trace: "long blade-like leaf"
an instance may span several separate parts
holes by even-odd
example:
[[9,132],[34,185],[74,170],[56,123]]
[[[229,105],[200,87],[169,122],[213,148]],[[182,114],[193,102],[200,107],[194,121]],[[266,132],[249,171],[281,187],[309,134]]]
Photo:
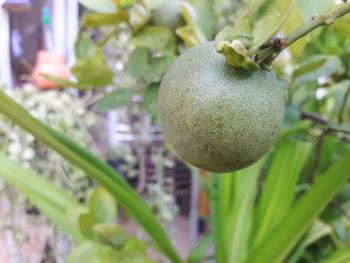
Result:
[[208,256],[204,253],[206,252],[208,247],[212,241],[213,237],[211,233],[209,233],[201,239],[201,240],[197,245],[191,252],[187,260],[188,263],[198,263],[203,262],[203,260]]
[[227,256],[225,253],[225,248],[224,246],[225,242],[223,232],[223,225],[224,219],[220,210],[222,206],[220,203],[220,180],[222,180],[221,175],[217,174],[212,174],[211,177],[210,202],[211,200],[211,221],[213,237],[214,238],[216,262],[219,263],[227,263]]
[[294,199],[295,187],[300,174],[311,148],[311,144],[303,141],[289,141],[285,140],[280,143],[274,156],[273,161],[266,179],[263,192],[258,205],[257,210],[255,224],[255,235],[253,245],[255,248],[266,236],[281,220],[288,212]]
[[78,227],[77,222],[75,222],[74,213],[78,216],[79,211],[83,209],[83,207],[64,191],[54,186],[41,177],[30,170],[22,168],[21,165],[11,160],[3,154],[0,154],[0,177],[20,191],[35,205],[36,205],[45,216],[66,233],[72,236],[75,240],[80,241],[84,239]]
[[350,150],[341,160],[336,163],[323,174],[318,176],[313,187],[312,187],[310,191],[303,195],[290,211],[260,244],[260,245],[253,250],[248,259],[247,263],[272,263],[283,262],[283,260],[310,226],[314,220],[319,215],[340,189],[350,176]]
[[262,160],[251,166],[245,169],[232,174],[235,181],[235,184],[233,201],[229,210],[229,214],[226,219],[224,232],[226,241],[225,243],[229,261],[228,262],[240,263],[244,262],[249,252],[250,243],[250,238],[254,220],[254,206],[256,197],[258,180],[261,168],[265,161],[265,157]]
[[[231,208],[232,204],[234,201],[235,180],[235,176],[231,173],[227,173],[219,175],[220,178],[219,183],[219,206],[221,222],[224,226],[226,224],[226,220],[228,220],[228,218]],[[225,233],[224,228],[222,228],[222,237],[224,237]]]
[[321,263],[346,263],[350,262],[350,250],[349,248],[346,248],[338,250],[331,255],[328,259]]
[[149,207],[121,177],[106,164],[95,157],[88,152],[52,130],[45,127],[37,120],[31,116],[19,105],[9,97],[0,89],[0,112],[6,116],[19,126],[26,130],[47,146],[53,149],[62,155],[66,159],[83,170],[90,176],[112,193],[117,200],[140,224],[164,253],[174,262],[182,262],[175,250],[169,238]]

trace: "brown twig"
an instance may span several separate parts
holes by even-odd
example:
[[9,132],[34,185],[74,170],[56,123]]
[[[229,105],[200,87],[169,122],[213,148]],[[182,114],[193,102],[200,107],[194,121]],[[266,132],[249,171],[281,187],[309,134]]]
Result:
[[312,184],[317,173],[319,169],[322,151],[325,136],[333,132],[338,132],[348,134],[350,134],[350,130],[345,129],[337,126],[325,118],[315,113],[302,111],[300,114],[300,119],[309,120],[313,121],[315,123],[326,126],[319,137],[317,142],[315,151],[316,153],[310,173],[308,179],[308,183]]
[[311,120],[316,123],[323,125],[328,125],[330,122],[326,119],[322,117],[315,113],[310,112],[306,112],[302,111],[300,115],[300,118],[303,119],[307,119]]
[[300,119],[307,119],[312,121],[318,124],[327,126],[326,128],[327,132],[333,132],[346,134],[350,134],[350,129],[342,127],[339,125],[335,124],[331,122],[327,119],[323,117],[318,115],[317,113],[307,112],[301,112],[300,115]]

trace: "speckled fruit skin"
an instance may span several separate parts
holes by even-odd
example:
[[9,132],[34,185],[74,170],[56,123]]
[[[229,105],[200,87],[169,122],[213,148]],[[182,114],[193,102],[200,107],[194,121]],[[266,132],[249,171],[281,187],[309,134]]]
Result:
[[207,42],[184,52],[167,71],[161,83],[159,98],[161,125],[167,139],[175,149],[179,156],[186,162],[206,170],[219,173],[234,171],[247,167],[261,158],[275,142],[281,126],[284,114],[284,104],[283,95],[272,73],[264,70],[249,72],[232,68],[226,62],[224,56],[217,53],[213,42]]
[[183,1],[169,0],[165,0],[163,4],[152,12],[151,19],[151,23],[155,25],[160,26],[166,27],[174,31],[177,28],[184,25],[185,23],[180,11],[181,4],[185,3]]

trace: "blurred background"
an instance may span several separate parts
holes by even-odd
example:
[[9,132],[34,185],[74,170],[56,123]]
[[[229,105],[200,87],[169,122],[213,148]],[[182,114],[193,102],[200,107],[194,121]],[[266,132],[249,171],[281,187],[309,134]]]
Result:
[[[43,67],[45,72],[67,79],[69,68],[75,64],[81,52],[89,52],[89,38],[99,40],[109,34],[112,26],[100,29],[93,28],[81,29],[82,17],[89,11],[76,0],[45,0],[17,1],[1,1],[0,18],[1,37],[0,46],[0,80],[17,101],[36,117],[70,136],[80,144],[101,156],[120,172],[150,204],[175,238],[180,238],[178,244],[185,254],[191,245],[188,240],[196,241],[198,231],[205,231],[204,221],[200,219],[207,215],[207,202],[204,194],[199,192],[199,184],[191,180],[191,169],[181,162],[165,147],[159,125],[152,122],[152,116],[143,107],[141,95],[131,94],[130,101],[122,102],[119,109],[104,113],[92,110],[92,105],[101,97],[101,93],[93,91],[79,91],[75,89],[59,89],[57,85],[36,76],[35,69]],[[29,203],[10,186],[0,180],[0,223],[0,262],[64,262],[71,249],[72,241],[43,218],[35,207]],[[67,163],[57,154],[41,145],[30,135],[5,120],[0,119],[0,148],[20,163],[37,171],[42,175],[73,194],[79,201],[84,202],[96,185],[84,173]],[[115,38],[110,40],[104,49],[107,58],[105,62],[113,73],[114,85],[135,85],[124,67],[133,48],[127,43],[131,33],[127,25],[120,25],[117,31],[112,28]],[[111,91],[114,87],[106,87],[105,91]],[[131,229],[137,232],[136,226],[130,225]],[[156,102],[151,98],[151,104]],[[125,225],[129,221],[125,218]],[[76,44],[79,37],[80,42]]]

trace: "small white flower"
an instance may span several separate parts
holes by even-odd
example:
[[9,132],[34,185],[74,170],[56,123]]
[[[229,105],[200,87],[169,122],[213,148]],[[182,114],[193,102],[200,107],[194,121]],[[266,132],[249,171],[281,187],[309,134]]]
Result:
[[22,151],[22,147],[20,143],[16,141],[17,142],[13,142],[9,144],[8,150],[10,154],[17,154],[21,152]]
[[27,148],[23,153],[22,157],[23,159],[28,161],[33,159],[35,156],[35,151],[31,148]]

